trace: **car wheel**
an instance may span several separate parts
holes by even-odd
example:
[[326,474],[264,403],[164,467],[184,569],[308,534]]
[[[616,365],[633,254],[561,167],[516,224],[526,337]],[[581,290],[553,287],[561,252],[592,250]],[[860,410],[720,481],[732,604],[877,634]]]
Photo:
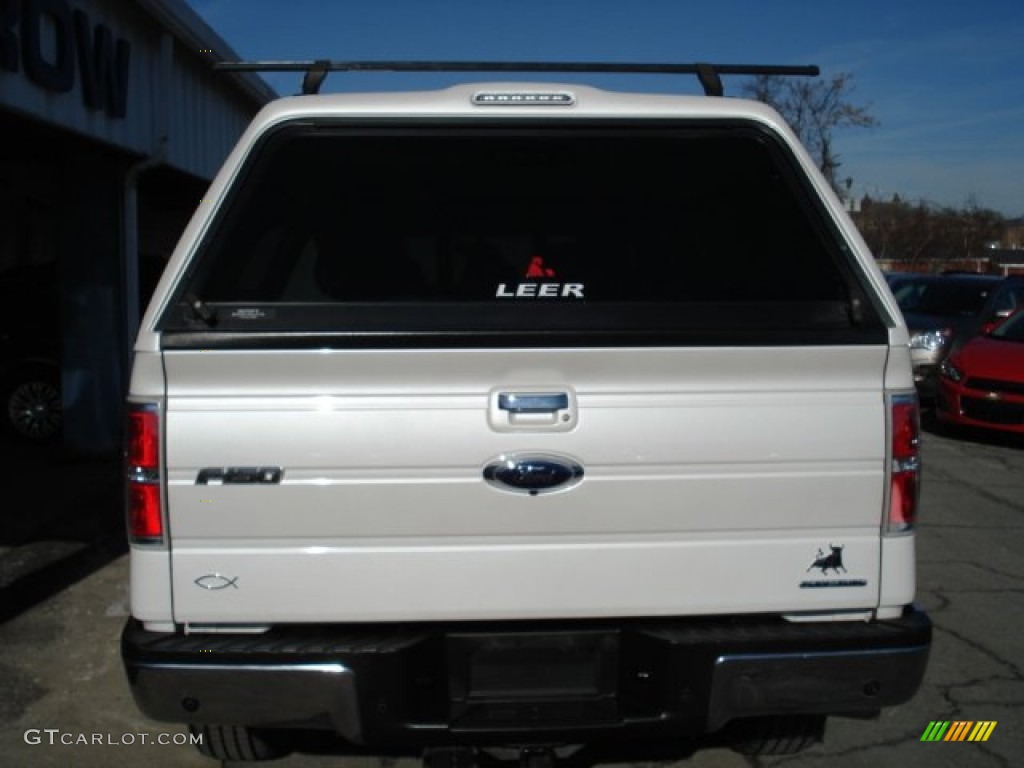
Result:
[[61,434],[63,425],[63,413],[59,371],[49,367],[39,365],[22,369],[12,378],[8,380],[3,392],[7,430],[20,438],[43,442],[53,440]]

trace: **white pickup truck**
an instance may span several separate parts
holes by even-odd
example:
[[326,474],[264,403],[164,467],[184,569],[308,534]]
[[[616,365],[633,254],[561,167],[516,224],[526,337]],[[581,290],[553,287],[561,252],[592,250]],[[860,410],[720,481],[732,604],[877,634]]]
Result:
[[[225,163],[180,241],[141,324],[129,394],[126,444],[132,614],[121,639],[124,662],[136,702],[148,717],[191,725],[208,756],[233,760],[276,758],[318,733],[340,753],[420,756],[434,764],[469,765],[481,759],[633,758],[714,743],[753,753],[794,752],[822,738],[826,716],[868,716],[911,699],[923,679],[931,640],[931,622],[914,606],[919,420],[904,322],[879,270],[836,196],[780,116],[763,104],[719,96],[721,67],[697,65],[709,95],[646,95],[551,83],[487,82],[428,92],[296,96],[275,101],[260,112]],[[328,65],[317,61],[306,81],[322,79]]]

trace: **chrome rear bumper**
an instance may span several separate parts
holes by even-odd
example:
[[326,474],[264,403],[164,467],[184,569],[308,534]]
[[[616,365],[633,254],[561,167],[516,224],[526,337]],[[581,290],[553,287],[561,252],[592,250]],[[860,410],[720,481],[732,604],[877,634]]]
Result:
[[419,748],[452,744],[513,743],[602,743],[634,739],[661,740],[699,739],[738,719],[784,714],[865,715],[910,700],[924,679],[932,627],[926,615],[912,609],[897,621],[793,624],[777,619],[619,621],[475,625],[278,627],[262,635],[185,635],[148,632],[132,620],[124,630],[121,648],[133,694],[142,712],[160,721],[333,730],[353,745]]

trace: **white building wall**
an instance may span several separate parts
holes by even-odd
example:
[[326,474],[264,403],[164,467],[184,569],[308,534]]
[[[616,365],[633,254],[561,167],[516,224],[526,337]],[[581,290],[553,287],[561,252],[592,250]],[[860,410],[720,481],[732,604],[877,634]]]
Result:
[[[233,51],[180,0],[6,0],[14,10],[0,30],[0,108],[26,115],[123,149],[141,158],[156,153],[161,135],[167,135],[167,165],[203,178],[210,178],[256,110],[274,94],[259,79],[213,72],[209,63],[216,59],[237,58]],[[108,107],[89,106],[84,95],[82,49],[95,44],[97,29],[109,31],[116,51],[117,40],[130,44],[123,117]],[[39,83],[39,66],[53,74],[72,69],[70,90]],[[30,59],[36,56],[35,76]]]

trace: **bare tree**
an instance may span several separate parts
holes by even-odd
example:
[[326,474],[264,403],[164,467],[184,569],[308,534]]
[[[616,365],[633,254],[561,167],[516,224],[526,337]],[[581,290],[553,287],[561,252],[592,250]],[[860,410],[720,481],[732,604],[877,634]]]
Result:
[[963,209],[947,209],[943,212],[950,231],[950,238],[955,242],[962,257],[966,259],[975,259],[979,257],[987,243],[998,240],[1006,220],[997,212],[980,207],[972,195]]
[[865,198],[855,218],[857,225],[876,258],[883,260],[899,260],[906,271],[937,271],[948,266],[975,262],[974,267],[980,269],[986,244],[998,240],[1006,226],[1006,219],[997,212],[982,208],[971,198],[963,208],[941,207],[921,202],[911,204],[895,196],[890,202],[880,202]]
[[855,105],[849,101],[853,88],[853,74],[840,73],[825,80],[811,80],[788,78],[775,75],[760,75],[745,83],[742,88],[745,95],[769,104],[782,114],[815,159],[820,169],[835,190],[840,193],[837,171],[841,164],[834,148],[833,134],[836,129],[848,127],[873,127],[879,123],[869,112],[870,105]]

